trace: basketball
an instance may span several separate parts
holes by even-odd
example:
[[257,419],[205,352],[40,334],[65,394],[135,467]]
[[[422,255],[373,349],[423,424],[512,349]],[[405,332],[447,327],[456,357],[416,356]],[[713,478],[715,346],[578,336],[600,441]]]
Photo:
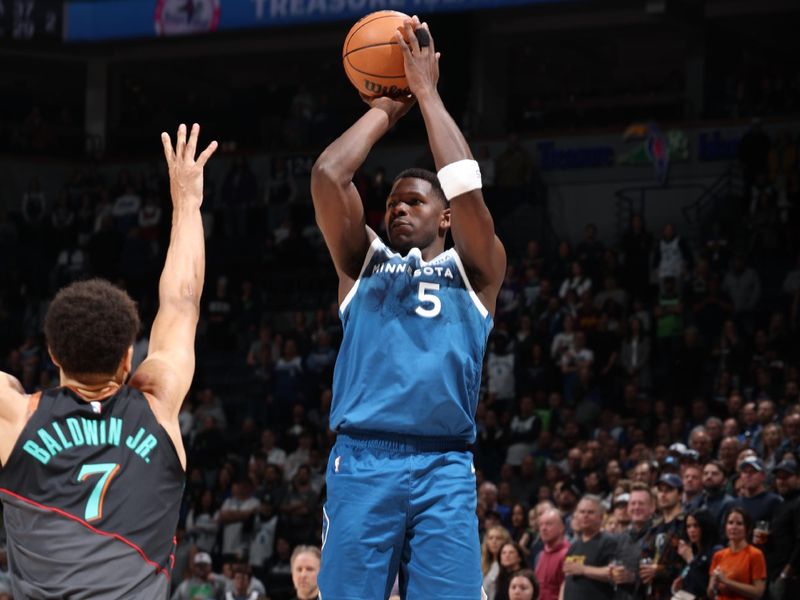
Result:
[[368,96],[390,96],[394,97],[410,93],[405,76],[402,50],[394,38],[395,34],[405,19],[409,18],[406,14],[396,11],[384,10],[371,13],[354,24],[345,39],[343,50],[343,63],[346,74],[358,91]]

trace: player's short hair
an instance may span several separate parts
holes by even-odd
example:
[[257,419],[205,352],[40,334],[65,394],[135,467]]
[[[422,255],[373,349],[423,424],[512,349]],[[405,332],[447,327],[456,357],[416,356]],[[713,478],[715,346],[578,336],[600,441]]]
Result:
[[295,561],[298,556],[302,554],[307,553],[311,554],[317,558],[317,560],[321,561],[321,553],[320,549],[315,546],[311,545],[298,545],[294,550],[291,555],[290,560],[290,564],[293,569]]
[[70,284],[59,291],[51,303],[45,316],[44,329],[48,346],[53,356],[65,373],[75,376],[94,374],[115,374],[129,347],[133,344],[140,327],[140,321],[136,304],[125,291],[102,279],[92,279]]
[[233,575],[240,574],[244,575],[247,577],[252,577],[252,569],[250,565],[245,563],[234,563],[231,569]]
[[400,180],[406,178],[414,178],[421,179],[429,183],[434,194],[438,198],[439,198],[445,207],[449,206],[449,204],[436,174],[433,172],[426,169],[418,168],[410,168],[404,170],[397,175],[393,181],[393,185],[397,183]]

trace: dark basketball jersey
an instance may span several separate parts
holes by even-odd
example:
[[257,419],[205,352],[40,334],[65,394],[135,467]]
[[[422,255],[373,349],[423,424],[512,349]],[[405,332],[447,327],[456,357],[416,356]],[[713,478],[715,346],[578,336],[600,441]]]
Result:
[[68,387],[45,391],[21,434],[4,468],[0,472],[0,498],[3,502],[9,565],[15,599],[161,599],[167,597],[173,558],[175,532],[185,476],[171,439],[155,418],[143,393],[124,385],[116,394],[101,401],[86,402]]

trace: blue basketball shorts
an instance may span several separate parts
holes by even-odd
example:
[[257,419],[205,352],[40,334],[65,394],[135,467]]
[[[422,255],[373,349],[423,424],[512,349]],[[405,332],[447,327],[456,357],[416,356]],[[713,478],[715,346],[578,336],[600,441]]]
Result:
[[476,506],[476,482],[471,453],[465,450],[454,450],[419,439],[379,439],[340,434],[330,456],[326,473],[327,499],[323,513],[322,563],[319,578],[320,600],[378,600],[388,598],[396,577],[399,572],[401,598],[412,600],[480,600],[482,580]]

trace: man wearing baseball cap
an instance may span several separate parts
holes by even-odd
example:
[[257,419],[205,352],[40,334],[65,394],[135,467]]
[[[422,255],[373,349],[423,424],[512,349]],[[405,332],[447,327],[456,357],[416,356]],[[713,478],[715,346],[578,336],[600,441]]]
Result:
[[192,565],[192,576],[181,583],[172,595],[171,600],[193,600],[199,598],[218,600],[224,600],[225,594],[225,587],[223,579],[212,572],[212,560],[209,554],[205,552],[200,552],[195,555]]
[[738,470],[743,483],[743,497],[738,498],[736,505],[740,506],[746,510],[754,522],[763,521],[771,521],[775,510],[781,503],[782,499],[778,494],[768,491],[765,486],[766,473],[763,461],[756,456],[748,456],[739,463]]
[[671,596],[671,584],[676,579],[684,565],[683,559],[677,554],[677,540],[684,534],[685,525],[681,507],[681,499],[683,485],[681,477],[674,473],[667,473],[660,476],[657,482],[657,505],[662,520],[652,528],[645,539],[642,550],[642,558],[651,560],[651,564],[642,564],[639,569],[641,584],[639,597],[648,600],[668,600]]
[[772,469],[776,489],[783,499],[783,503],[777,506],[774,512],[768,538],[763,550],[767,566],[770,600],[788,600],[800,597],[800,581],[797,576],[800,572],[800,480],[797,462],[790,460],[784,460]]

